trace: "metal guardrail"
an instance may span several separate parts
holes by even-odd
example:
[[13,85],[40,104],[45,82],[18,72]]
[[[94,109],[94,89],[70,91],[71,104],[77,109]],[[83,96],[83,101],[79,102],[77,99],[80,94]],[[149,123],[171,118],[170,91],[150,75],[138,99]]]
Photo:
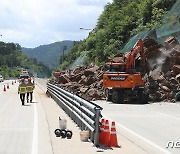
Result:
[[97,147],[99,144],[99,137],[100,127],[100,123],[99,121],[102,116],[101,115],[101,111],[103,108],[97,105],[78,96],[71,92],[67,91],[67,89],[48,83],[47,84],[47,90],[51,96],[58,104],[73,120],[81,129],[82,130],[89,130],[90,134],[90,139]]

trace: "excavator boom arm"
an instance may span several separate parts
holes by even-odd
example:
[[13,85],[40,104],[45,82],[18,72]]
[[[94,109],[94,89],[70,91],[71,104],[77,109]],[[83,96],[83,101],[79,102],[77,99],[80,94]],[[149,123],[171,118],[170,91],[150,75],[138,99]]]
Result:
[[139,39],[129,54],[127,60],[126,69],[128,69],[126,70],[131,69],[135,67],[135,59],[137,54],[139,53],[142,59],[142,65],[144,65],[145,61],[145,57],[143,47],[143,43],[142,39]]

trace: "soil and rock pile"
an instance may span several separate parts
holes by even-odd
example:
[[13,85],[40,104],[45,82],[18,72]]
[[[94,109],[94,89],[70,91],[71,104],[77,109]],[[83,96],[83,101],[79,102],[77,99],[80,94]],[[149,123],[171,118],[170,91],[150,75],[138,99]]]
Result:
[[59,86],[68,88],[69,90],[74,92],[78,95],[88,100],[99,100],[104,99],[104,95],[103,80],[102,81],[104,71],[106,70],[105,66],[92,66],[92,65],[87,67],[81,66],[77,66],[69,75],[67,74],[60,76],[58,80],[54,80],[50,81],[53,82],[57,84],[59,84]]
[[144,43],[148,65],[146,72],[145,76],[144,74],[145,88],[146,88],[149,95],[151,101],[168,101],[175,102],[175,97],[176,93],[180,90],[180,46],[174,37],[170,37],[165,41],[166,45],[167,46],[163,47],[156,42],[150,39],[144,41]]
[[[165,42],[166,46],[164,47],[159,44],[153,40],[149,38],[144,40],[144,45],[145,53],[147,60],[147,66],[143,70],[142,75],[143,73],[143,78],[145,82],[145,87],[149,95],[150,101],[168,101],[175,102],[175,95],[180,89],[180,46],[174,37],[169,37]],[[98,100],[105,99],[103,84],[103,73],[107,70],[106,66],[94,66],[92,65],[87,67],[79,66],[75,69],[69,74],[65,74],[60,76],[58,80],[51,80],[51,82],[58,84],[63,87],[65,87],[74,92],[78,95],[90,101],[94,100]],[[120,54],[115,57],[113,61],[118,62],[122,62],[122,58],[127,56],[127,52],[125,55]]]

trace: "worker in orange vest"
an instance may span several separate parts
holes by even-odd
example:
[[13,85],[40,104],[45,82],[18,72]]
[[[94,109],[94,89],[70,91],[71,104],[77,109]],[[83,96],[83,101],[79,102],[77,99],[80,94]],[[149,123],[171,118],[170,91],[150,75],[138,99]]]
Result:
[[18,94],[20,94],[20,99],[22,103],[23,106],[25,102],[26,86],[26,85],[24,81],[25,81],[23,77],[21,80],[21,82],[18,87]]
[[27,104],[29,101],[29,94],[30,96],[30,102],[32,102],[33,96],[33,91],[35,87],[34,83],[31,82],[31,78],[28,78],[28,82],[26,86],[28,87],[26,87],[27,95]]

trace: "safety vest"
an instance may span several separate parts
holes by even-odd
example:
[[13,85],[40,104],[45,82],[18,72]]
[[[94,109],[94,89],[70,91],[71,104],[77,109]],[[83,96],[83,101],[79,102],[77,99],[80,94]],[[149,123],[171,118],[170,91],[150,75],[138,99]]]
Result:
[[27,92],[33,92],[34,88],[35,87],[33,83],[28,83],[26,87]]
[[26,92],[26,85],[19,85],[18,92],[21,94],[25,94]]
[[26,88],[27,92],[33,92],[33,86],[28,85]]

